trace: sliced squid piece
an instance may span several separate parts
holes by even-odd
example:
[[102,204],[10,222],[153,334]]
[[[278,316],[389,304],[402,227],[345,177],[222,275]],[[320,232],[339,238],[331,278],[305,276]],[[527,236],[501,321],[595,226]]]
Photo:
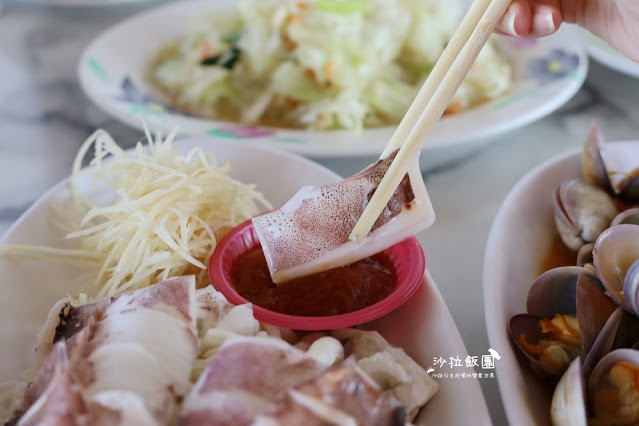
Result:
[[196,298],[194,277],[180,277],[167,280],[144,289],[122,294],[116,298],[76,308],[65,303],[57,305],[59,322],[51,334],[51,323],[47,324],[40,335],[42,344],[49,344],[43,336],[53,336],[55,342],[25,394],[24,408],[26,412],[15,420],[18,424],[139,425],[167,424],[174,417],[178,406],[189,390],[191,369],[198,349],[196,330]]
[[198,329],[204,331],[214,328],[218,323],[233,307],[233,305],[229,303],[222,293],[215,290],[211,284],[206,287],[201,289],[196,290],[197,312]]
[[86,326],[69,339],[60,341],[53,345],[49,354],[43,361],[39,369],[29,384],[27,388],[22,406],[24,411],[28,409],[32,410],[34,406],[43,405],[42,396],[46,394],[54,379],[63,382],[59,375],[73,376],[76,381],[86,381],[90,380],[92,376],[92,372],[88,369],[86,357],[88,344],[95,331],[95,320],[92,319],[87,322]]
[[69,339],[85,328],[93,321],[104,313],[104,310],[111,301],[107,300],[77,307],[72,307],[68,298],[64,298],[56,303],[50,310],[44,324],[37,337],[37,342],[35,354],[35,358],[34,371],[39,371],[42,364],[51,351],[55,343],[64,340]]
[[260,334],[268,334],[261,330],[260,324],[254,317],[251,303],[235,306],[230,304],[222,294],[210,286],[197,290],[197,313],[199,345],[199,352],[192,369],[192,381],[196,381],[207,366],[210,360],[227,340],[242,336],[254,336]]
[[351,350],[346,353],[355,357],[359,366],[385,390],[394,395],[407,408],[409,420],[415,419],[420,407],[426,404],[436,393],[439,387],[438,383],[424,371],[426,370],[405,353],[403,349],[392,346],[377,331],[365,331],[350,328],[332,331],[332,335],[338,339],[346,341],[346,345]]
[[46,372],[47,376],[41,384],[45,387],[38,389],[41,393],[25,414],[21,416],[17,424],[21,426],[42,425],[73,425],[79,423],[79,418],[86,417],[84,402],[78,387],[72,381],[71,376],[68,372],[68,356],[64,343],[60,343],[54,347],[51,354],[52,362],[50,366],[53,370]]
[[377,253],[433,224],[435,215],[422,178],[417,157],[367,237],[360,243],[351,242],[348,237],[390,165],[396,153],[387,158],[381,160],[355,175],[332,184],[303,187],[281,208],[253,218],[252,222],[264,252],[273,281],[278,283],[302,276],[348,264]]
[[279,339],[255,337],[239,337],[227,341],[209,363],[185,401],[179,420],[179,426],[200,425],[249,425],[257,415],[264,413],[277,394],[299,383],[317,376],[324,369],[324,365],[318,362],[304,352]]
[[95,394],[89,404],[88,410],[92,426],[126,425],[147,426],[157,426],[158,422],[150,413],[141,397],[135,393],[121,390],[114,390],[110,391],[105,391]]
[[256,420],[255,425],[289,425],[302,424],[307,426],[336,425],[342,426],[361,425],[404,425],[406,417],[405,409],[395,397],[382,391],[380,387],[363,372],[353,360],[349,359],[327,370],[318,377],[298,385],[279,397],[271,406],[267,415],[261,416]]

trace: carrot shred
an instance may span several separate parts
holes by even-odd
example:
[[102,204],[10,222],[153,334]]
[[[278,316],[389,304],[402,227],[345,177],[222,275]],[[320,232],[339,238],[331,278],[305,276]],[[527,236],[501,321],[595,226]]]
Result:
[[205,39],[201,41],[201,52],[200,57],[203,59],[211,57],[213,54],[213,47],[209,40]]
[[332,61],[329,61],[324,64],[323,68],[323,72],[325,76],[328,81],[332,81],[334,77],[334,66]]
[[455,114],[459,112],[463,109],[463,104],[461,100],[457,100],[453,102],[452,102],[445,110],[443,115],[448,115]]
[[290,51],[296,48],[296,43],[290,39],[287,35],[285,35],[282,37],[282,41],[284,46],[287,51]]
[[289,24],[293,26],[297,26],[301,25],[302,19],[301,15],[297,14],[291,14],[288,19]]
[[314,70],[310,68],[305,68],[304,71],[304,75],[310,79],[316,82],[317,82],[317,80],[316,75]]

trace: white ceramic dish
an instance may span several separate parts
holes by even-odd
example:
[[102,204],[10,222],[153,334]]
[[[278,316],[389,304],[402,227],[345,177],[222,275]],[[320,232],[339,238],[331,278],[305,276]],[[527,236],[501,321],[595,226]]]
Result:
[[581,37],[585,44],[587,52],[597,61],[610,68],[633,77],[639,78],[639,63],[633,61],[624,55],[604,41],[585,30],[581,30]]
[[[35,337],[53,303],[78,288],[75,269],[69,266],[44,263],[21,262],[0,257],[0,360],[0,382],[20,378],[23,371],[32,364]],[[174,144],[183,154],[196,144],[215,153],[220,162],[227,160],[232,164],[232,175],[244,182],[257,182],[258,189],[276,206],[283,204],[303,185],[324,183],[337,180],[339,176],[327,169],[300,156],[267,147],[236,141],[208,138],[182,140]],[[424,367],[431,366],[435,357],[459,356],[463,361],[468,354],[451,315],[430,275],[426,273],[421,287],[407,303],[390,314],[366,325],[369,329],[378,329],[390,342],[402,347]],[[439,392],[420,414],[418,424],[490,424],[489,414],[477,379],[441,379]],[[0,243],[41,244],[64,247],[63,234],[50,225],[52,207],[68,200],[67,182],[63,181],[52,188],[33,204],[29,209],[5,234]],[[82,192],[95,199],[105,199],[112,194],[91,184],[89,177],[81,181]],[[455,373],[468,372],[462,368],[456,368]],[[460,401],[464,403],[464,410],[458,410]]]
[[[550,412],[551,388],[533,374],[512,343],[507,327],[508,322],[513,315],[526,312],[526,300],[529,289],[543,266],[543,258],[557,238],[552,211],[552,193],[555,187],[568,178],[581,177],[581,150],[551,159],[530,171],[513,187],[503,203],[493,223],[486,246],[483,275],[485,312],[488,335],[491,346],[501,354],[501,360],[496,364],[501,396],[506,413],[511,424],[524,425],[550,424]],[[639,142],[618,142],[607,144],[608,153],[617,156],[639,158]]]
[[[263,144],[318,158],[354,156],[378,156],[394,131],[394,126],[367,130],[358,135],[348,131],[311,131],[244,127],[236,124],[220,122],[177,113],[167,109],[144,77],[149,60],[160,45],[180,37],[185,27],[185,20],[203,9],[234,7],[235,0],[190,0],[159,7],[130,18],[111,28],[96,38],[87,48],[80,59],[78,72],[81,86],[89,98],[108,113],[134,127],[141,128],[143,120],[152,129],[167,131],[177,126],[183,133],[190,135],[211,135],[236,139],[250,139]],[[424,149],[429,150],[473,144],[490,136],[523,126],[550,113],[565,103],[581,86],[586,76],[588,60],[585,51],[572,31],[562,31],[554,36],[538,40],[522,40],[503,37],[499,39],[500,50],[506,55],[514,70],[514,87],[508,95],[500,99],[440,120],[429,135]]]

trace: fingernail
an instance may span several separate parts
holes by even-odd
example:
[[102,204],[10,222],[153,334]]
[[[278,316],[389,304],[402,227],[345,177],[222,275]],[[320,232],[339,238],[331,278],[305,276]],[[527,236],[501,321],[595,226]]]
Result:
[[507,30],[510,35],[517,36],[517,34],[515,29],[515,25],[516,13],[510,11],[508,12],[507,21]]
[[515,28],[515,22],[519,9],[519,5],[516,3],[512,3],[507,11],[507,32],[514,36],[518,35]]
[[556,29],[552,12],[548,11],[543,11],[534,15],[534,25],[536,32],[545,34],[549,34],[555,31]]

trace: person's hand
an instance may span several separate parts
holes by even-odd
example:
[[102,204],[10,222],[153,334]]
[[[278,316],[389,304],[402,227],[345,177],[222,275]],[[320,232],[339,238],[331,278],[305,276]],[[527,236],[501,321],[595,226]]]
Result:
[[585,28],[606,41],[634,60],[639,62],[639,0],[513,0],[497,27],[496,32],[503,34],[522,37],[541,37],[555,33],[562,22],[575,23]]

